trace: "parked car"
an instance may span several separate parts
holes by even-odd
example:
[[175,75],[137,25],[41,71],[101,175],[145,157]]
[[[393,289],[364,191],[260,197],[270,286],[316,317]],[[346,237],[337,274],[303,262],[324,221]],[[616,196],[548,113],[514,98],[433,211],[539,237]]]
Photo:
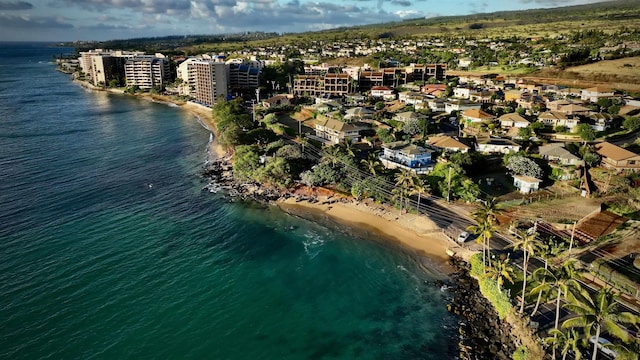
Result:
[[464,232],[460,233],[457,239],[457,242],[460,243],[465,243],[468,238],[470,234],[466,231],[462,231]]
[[[612,344],[608,339],[601,337],[598,338],[598,343],[597,347],[599,351],[608,356],[608,357],[613,359],[617,357],[618,355],[614,350],[604,345]],[[589,343],[592,344],[595,342],[595,336],[593,336],[589,338]]]

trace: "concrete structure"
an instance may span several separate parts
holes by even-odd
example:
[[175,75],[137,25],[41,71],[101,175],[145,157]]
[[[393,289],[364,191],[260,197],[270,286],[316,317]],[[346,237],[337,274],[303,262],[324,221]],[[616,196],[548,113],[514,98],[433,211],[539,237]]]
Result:
[[432,169],[431,162],[431,155],[433,151],[405,141],[400,141],[381,145],[383,146],[383,153],[379,155],[380,160],[385,167],[390,169],[397,168],[403,168],[414,172],[417,174],[422,174],[427,173]]
[[340,96],[348,94],[352,91],[351,86],[351,77],[347,74],[341,74],[329,73],[324,76],[323,88],[322,93]]
[[163,57],[159,57],[151,55],[145,55],[143,56],[138,56],[128,59],[125,64],[125,70],[126,84],[128,87],[133,86],[137,86],[142,89],[150,89],[157,86],[163,86],[170,78],[170,72],[168,60]]

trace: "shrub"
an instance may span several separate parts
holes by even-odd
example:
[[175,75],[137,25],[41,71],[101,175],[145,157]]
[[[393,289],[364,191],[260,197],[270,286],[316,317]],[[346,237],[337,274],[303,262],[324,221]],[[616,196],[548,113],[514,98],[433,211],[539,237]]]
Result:
[[496,281],[490,278],[482,277],[482,269],[483,267],[481,254],[476,254],[472,256],[470,261],[471,265],[471,270],[470,274],[478,280],[480,290],[484,297],[492,304],[500,319],[504,319],[514,311],[509,298],[506,293],[498,291],[498,285]]

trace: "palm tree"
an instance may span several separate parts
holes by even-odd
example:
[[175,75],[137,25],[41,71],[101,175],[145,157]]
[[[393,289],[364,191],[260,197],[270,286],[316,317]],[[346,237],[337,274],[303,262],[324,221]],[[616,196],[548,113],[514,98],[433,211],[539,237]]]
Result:
[[331,162],[333,168],[339,160],[340,154],[340,148],[336,146],[332,146],[328,148],[326,148],[323,152],[322,159]]
[[509,258],[502,260],[498,259],[498,260],[493,261],[493,266],[487,270],[487,271],[483,276],[496,280],[498,287],[498,291],[501,292],[501,287],[505,280],[509,281],[512,285],[514,283],[513,279],[514,273],[513,267],[509,265]]
[[494,224],[492,219],[487,217],[487,218],[482,219],[475,225],[467,226],[467,230],[479,236],[477,237],[476,242],[483,245],[483,271],[485,271],[487,263],[487,258],[490,251],[490,244],[489,242],[493,232],[495,232],[496,228]]
[[308,139],[300,134],[297,136],[296,137],[296,142],[297,142],[301,145],[301,149],[303,156],[305,147],[308,143]]
[[497,223],[497,216],[501,214],[503,210],[495,197],[490,197],[483,201],[478,202],[479,205],[477,209],[472,212],[471,214],[474,219],[479,222],[478,219],[491,218],[494,223]]
[[[548,269],[548,260],[559,253],[561,248],[559,247],[557,243],[551,241],[547,244],[541,243],[540,246],[537,248],[536,255],[544,260],[544,270]],[[537,300],[536,304],[531,314],[531,316],[536,314],[542,299],[543,291],[539,291]],[[546,281],[544,277],[540,279],[542,282]]]
[[555,354],[557,349],[560,349],[562,357],[562,360],[565,360],[570,350],[575,354],[575,359],[581,359],[582,355],[579,347],[581,338],[577,332],[573,329],[568,330],[567,332],[563,332],[557,329],[551,329],[549,332],[550,335],[554,335],[544,339],[544,342],[552,347],[553,354],[552,355],[552,359],[556,358]]
[[529,259],[532,253],[534,253],[541,244],[536,238],[537,233],[533,233],[529,235],[522,233],[518,241],[512,244],[511,246],[515,250],[521,249],[523,252],[523,282],[521,300],[520,310],[519,311],[521,315],[524,311],[525,299],[525,295],[528,275],[527,270]]
[[401,168],[399,173],[395,176],[396,181],[396,185],[399,186],[402,191],[400,192],[401,198],[401,210],[402,208],[402,204],[404,197],[407,193],[410,193],[413,188],[415,181],[417,177],[415,173],[410,170],[405,169]]
[[580,327],[584,329],[585,337],[590,338],[595,327],[595,335],[592,360],[596,359],[598,350],[597,346],[603,328],[611,335],[625,342],[630,341],[630,334],[620,325],[625,324],[635,324],[640,323],[640,317],[628,312],[619,312],[617,299],[618,295],[608,288],[602,288],[593,295],[583,292],[579,293],[572,302],[565,304],[565,308],[578,315],[563,322],[563,328],[569,328]]
[[373,175],[375,176],[376,175],[380,165],[380,163],[378,159],[374,153],[370,153],[366,159],[361,160],[361,164]]
[[416,208],[419,214],[420,209],[421,197],[422,193],[428,193],[430,190],[429,184],[427,183],[421,179],[416,177],[416,178],[413,185],[413,193],[417,193],[418,194],[418,198]]
[[558,329],[560,310],[560,301],[563,295],[567,299],[571,299],[574,294],[582,291],[581,287],[576,278],[579,278],[584,270],[576,267],[578,261],[574,259],[569,259],[562,264],[560,268],[552,270],[541,268],[535,270],[533,274],[534,278],[543,281],[530,292],[537,295],[540,292],[548,293],[556,290],[556,304],[554,329]]
[[342,143],[341,142],[340,149],[346,154],[351,156],[355,156],[356,149],[353,142],[353,139],[351,138],[346,137]]

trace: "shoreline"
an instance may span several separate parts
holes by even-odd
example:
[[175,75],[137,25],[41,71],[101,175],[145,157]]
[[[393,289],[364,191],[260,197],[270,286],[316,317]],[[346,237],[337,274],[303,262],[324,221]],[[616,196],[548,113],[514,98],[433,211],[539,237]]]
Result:
[[284,212],[310,220],[328,223],[346,227],[361,237],[373,236],[392,245],[397,246],[404,250],[408,250],[422,259],[423,265],[433,271],[448,277],[456,270],[450,265],[447,250],[451,250],[454,246],[445,236],[440,228],[426,217],[413,214],[399,214],[397,210],[388,208],[380,204],[370,204],[353,200],[332,201],[330,196],[320,196],[316,201],[300,200],[293,197],[277,201],[275,204]]

